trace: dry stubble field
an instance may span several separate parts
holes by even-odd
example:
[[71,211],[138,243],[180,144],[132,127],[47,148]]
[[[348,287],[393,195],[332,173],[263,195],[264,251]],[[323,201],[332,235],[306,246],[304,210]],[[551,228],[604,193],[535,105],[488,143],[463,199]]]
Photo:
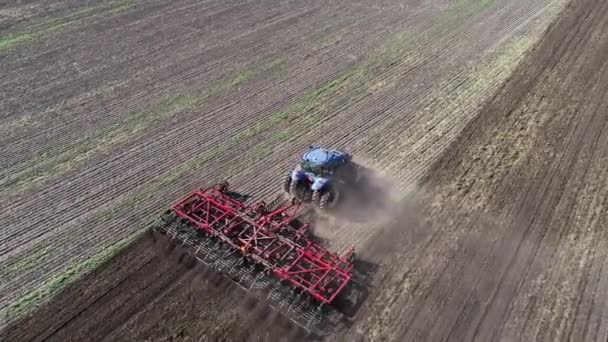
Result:
[[169,202],[193,188],[227,178],[237,187],[261,199],[276,194],[280,177],[308,143],[322,143],[347,149],[390,179],[404,201],[398,205],[402,215],[380,224],[366,222],[335,226],[323,232],[336,250],[357,243],[365,258],[381,266],[370,288],[371,294],[348,332],[382,340],[429,336],[435,339],[498,338],[601,340],[606,334],[606,280],[602,273],[606,247],[606,170],[605,103],[606,4],[598,0],[562,1],[539,0],[338,1],[121,1],[117,2],[27,1],[0,8],[0,34],[2,135],[0,225],[4,228],[0,248],[3,328],[134,240],[123,253],[5,331],[9,338],[24,340],[79,338],[134,339],[242,339],[252,335],[299,333],[289,327],[274,329],[262,306],[249,315],[228,284],[205,284],[212,275],[179,263],[148,238],[135,236]]

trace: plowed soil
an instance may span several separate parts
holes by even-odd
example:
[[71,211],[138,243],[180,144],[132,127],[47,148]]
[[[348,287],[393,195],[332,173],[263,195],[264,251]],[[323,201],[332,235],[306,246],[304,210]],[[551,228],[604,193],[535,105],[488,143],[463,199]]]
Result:
[[[607,251],[608,140],[605,96],[608,92],[608,2],[593,0],[555,1],[383,1],[370,6],[366,1],[208,1],[76,3],[71,1],[26,3],[2,9],[0,55],[5,71],[0,75],[3,148],[0,226],[7,227],[0,248],[2,271],[2,310],[10,322],[20,316],[33,294],[52,295],[58,282],[96,263],[80,263],[140,229],[169,202],[193,188],[227,178],[239,189],[261,199],[272,197],[299,152],[312,142],[346,149],[388,179],[394,199],[383,222],[331,222],[320,232],[337,251],[356,243],[362,257],[380,266],[366,301],[349,331],[332,339],[412,340],[417,338],[437,340],[607,340],[608,283],[603,267]],[[297,338],[301,332],[210,273],[145,235],[105,266],[71,286],[4,331],[7,340],[231,340]]]
[[[111,263],[64,290],[48,304],[39,309],[35,315],[45,317],[39,324],[34,323],[33,316],[14,327],[9,326],[7,340],[44,340],[55,341],[78,340],[106,340],[111,341],[144,340],[198,340],[209,341],[228,340],[241,341],[262,339],[295,341],[305,336],[304,332],[263,304],[248,296],[229,281],[208,270],[195,260],[180,258],[184,251],[179,249],[172,249],[170,244],[146,235],[125,252],[114,259]],[[251,313],[243,316],[242,311]]]

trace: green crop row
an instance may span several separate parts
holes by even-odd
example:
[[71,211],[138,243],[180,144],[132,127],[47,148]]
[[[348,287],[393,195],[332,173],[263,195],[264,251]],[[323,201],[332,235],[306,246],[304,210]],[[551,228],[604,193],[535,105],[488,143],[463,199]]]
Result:
[[[0,193],[5,197],[11,196],[38,185],[50,179],[56,178],[82,164],[97,154],[107,152],[115,146],[128,141],[139,134],[182,112],[194,110],[204,105],[209,97],[217,93],[240,87],[262,71],[267,71],[269,67],[263,67],[262,70],[240,70],[210,88],[203,90],[191,91],[186,93],[162,97],[146,109],[131,112],[121,117],[121,121],[114,123],[102,130],[95,130],[88,132],[81,138],[65,147],[57,147],[39,155],[29,163],[33,166],[12,174],[4,181],[4,188]],[[282,65],[272,60],[270,67],[275,68]]]
[[41,39],[50,34],[64,30],[72,26],[79,24],[88,19],[98,17],[110,16],[115,14],[122,13],[135,7],[136,2],[131,0],[126,1],[112,2],[112,3],[84,8],[57,19],[53,19],[33,26],[29,28],[0,37],[0,50],[4,50],[9,49]]

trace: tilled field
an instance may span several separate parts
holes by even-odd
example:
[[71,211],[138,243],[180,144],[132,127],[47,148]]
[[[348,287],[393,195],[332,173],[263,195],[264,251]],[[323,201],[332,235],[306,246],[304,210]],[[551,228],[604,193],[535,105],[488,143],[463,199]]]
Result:
[[[385,1],[370,4],[354,1],[95,2],[35,2],[2,9],[0,56],[6,71],[2,75],[2,184],[0,225],[8,228],[0,246],[3,313],[12,320],[89,268],[94,268],[168,203],[190,189],[228,177],[236,187],[259,198],[271,198],[297,154],[311,142],[345,148],[392,180],[408,208],[395,220],[347,224],[325,232],[334,249],[357,244],[365,257],[382,266],[351,331],[379,339],[409,339],[416,336],[458,340],[472,338],[601,340],[606,334],[606,285],[602,272],[606,237],[600,228],[606,224],[606,140],[604,130],[606,3],[592,0],[574,1],[534,51],[528,53],[567,1]],[[241,315],[242,295],[223,284],[204,284],[213,276],[166,257],[161,248],[143,237],[108,265],[67,290],[27,319],[6,331],[14,339],[106,338],[110,340],[191,338],[211,340],[269,334],[291,336],[300,332],[287,325],[275,331],[268,326],[282,323],[266,318],[263,306],[255,315]]]
[[[374,294],[357,325],[361,332],[380,339],[410,340],[419,337],[435,340],[546,340],[605,341],[608,337],[608,281],[604,267],[607,255],[607,172],[605,166],[608,156],[607,122],[605,96],[608,91],[608,62],[604,57],[608,48],[608,3],[590,0],[573,2],[542,42],[520,66],[509,81],[481,111],[479,115],[427,176],[424,183],[432,194],[425,194],[427,206],[418,213],[424,219],[418,228],[402,227],[404,238],[398,252],[387,257]],[[395,239],[394,231],[388,238]]]

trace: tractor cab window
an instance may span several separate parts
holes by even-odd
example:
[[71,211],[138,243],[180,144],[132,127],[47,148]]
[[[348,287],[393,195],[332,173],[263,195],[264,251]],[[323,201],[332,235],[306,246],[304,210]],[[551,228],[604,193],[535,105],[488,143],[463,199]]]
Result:
[[302,169],[308,172],[312,173],[316,175],[324,175],[329,173],[329,170],[316,163],[314,163],[307,161],[303,161],[301,164]]

